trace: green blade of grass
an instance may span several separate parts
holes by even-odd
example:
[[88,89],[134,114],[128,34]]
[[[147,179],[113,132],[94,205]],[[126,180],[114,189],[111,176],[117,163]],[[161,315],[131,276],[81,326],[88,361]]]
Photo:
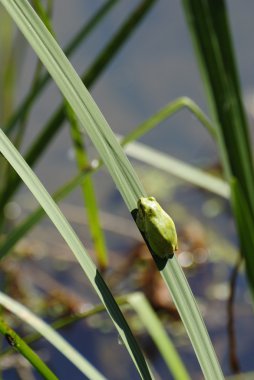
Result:
[[[206,0],[202,1],[183,0],[184,6],[199,60],[213,113],[217,121],[217,129],[219,146],[227,181],[230,183],[232,177],[236,178],[239,187],[241,187],[240,193],[242,193],[248,206],[248,219],[252,232],[254,229],[254,199],[253,195],[254,187],[254,173],[248,126],[244,112],[235,61],[225,3],[223,0],[218,2]],[[242,253],[246,262],[251,262],[254,249],[254,245],[250,248],[250,244],[254,244],[250,239],[248,248],[245,243],[246,240],[240,227],[242,223],[236,220],[239,236],[242,241]],[[254,294],[254,266],[248,267],[247,275],[252,294]],[[236,217],[241,215],[235,213]]]
[[[84,312],[76,314],[72,314],[68,316],[59,318],[50,325],[54,330],[65,329],[63,328],[68,327],[74,323],[82,320],[96,315],[100,313],[105,312],[107,311],[104,304],[99,304],[92,307]],[[44,336],[37,331],[27,334],[23,339],[26,343],[30,344],[36,342]],[[126,304],[126,298],[125,296],[121,296],[116,298],[118,305]],[[9,348],[8,348],[3,351],[0,352],[0,357],[10,354],[11,349]]]
[[[240,84],[237,67],[234,55],[234,50],[231,35],[229,22],[227,14],[226,3],[223,1],[216,3],[207,2],[210,15],[220,48],[220,53],[225,67],[226,62],[226,67],[231,79],[230,84],[233,88],[232,93],[233,93],[235,109],[237,120],[238,128],[235,129],[236,139],[239,139],[240,150],[243,150],[242,154],[244,158],[248,158],[250,163],[253,157],[250,142],[250,138],[248,125],[246,115],[244,109],[241,92]],[[250,172],[247,177],[249,177],[254,174]]]
[[[87,213],[87,217],[88,223],[92,238],[99,267],[100,270],[105,270],[108,264],[108,255],[105,240],[104,234],[101,226],[95,191],[91,175],[86,175],[81,184],[81,189],[83,194],[84,204]],[[75,115],[70,106],[66,103],[66,110],[71,126],[71,135],[74,147],[76,159],[77,166],[79,170],[81,170],[89,165],[89,161],[82,138],[78,122]]]
[[16,53],[15,44],[13,41],[15,32],[15,26],[12,21],[8,18],[7,13],[3,12],[2,11],[1,17],[0,42],[2,51],[0,65],[1,63],[0,74],[0,82],[1,86],[0,97],[0,123],[5,123],[8,119],[11,114],[13,109],[14,99],[15,80],[17,72],[17,61],[15,58]]
[[101,300],[105,305],[111,318],[114,323],[142,378],[147,379],[152,379],[151,375],[141,351],[134,337],[115,300],[101,276],[73,230],[63,215],[46,190],[18,152],[5,135],[0,129],[0,150],[19,175],[27,186],[37,199],[44,209],[76,257]]
[[188,297],[190,290],[189,285],[175,256],[170,261],[170,265],[167,265],[161,272],[170,293],[176,305],[178,305],[178,310],[184,325],[187,331],[200,364],[206,380],[223,380],[224,376],[218,363],[218,361],[202,318],[199,312],[196,302]]
[[[84,312],[76,314],[72,314],[68,316],[59,318],[51,324],[51,328],[58,330],[58,329],[62,329],[71,325],[74,323],[82,320],[96,315],[103,312],[107,311],[105,305],[100,303],[100,304],[94,306]],[[30,344],[35,342],[39,340],[42,336],[39,332],[32,332],[34,333],[30,333],[24,338],[25,342]],[[127,300],[126,296],[120,296],[115,298],[119,306],[127,304]],[[4,351],[0,352],[0,357],[4,356],[11,352],[9,348]]]
[[[226,15],[226,9],[224,1],[217,2],[203,1],[183,0],[187,18],[192,34],[208,94],[212,109],[217,120],[217,130],[219,137],[220,149],[226,175],[229,181],[232,175],[238,179],[242,186],[251,210],[254,216],[254,198],[253,200],[254,177],[248,128],[243,109],[235,66],[235,62],[228,23]],[[224,42],[228,44],[225,47]]]
[[51,380],[57,380],[58,378],[40,358],[25,342],[22,338],[1,319],[0,320],[0,333],[3,334],[11,346],[30,362],[33,367],[41,374],[44,379]]
[[40,0],[32,0],[31,2],[34,9],[49,31],[53,34],[53,30],[51,21],[52,11],[51,5],[50,7],[48,3],[46,7],[44,7]]
[[136,143],[132,143],[125,148],[126,153],[131,157],[171,174],[180,179],[200,188],[218,195],[224,198],[229,199],[230,194],[230,190],[228,185],[225,181],[210,174],[204,171],[175,158],[169,155],[156,150],[149,147],[143,144],[135,142]]
[[164,107],[143,123],[133,130],[133,132],[128,134],[127,136],[122,139],[122,145],[124,146],[128,143],[136,140],[152,129],[160,123],[169,117],[183,108],[187,108],[200,122],[207,130],[213,139],[216,139],[216,131],[211,122],[201,109],[198,106],[194,101],[187,97],[181,97],[171,102]]
[[232,179],[231,184],[231,199],[233,211],[236,221],[239,233],[241,250],[241,254],[248,252],[248,255],[245,254],[245,268],[250,287],[252,294],[254,300],[254,275],[253,277],[254,259],[253,251],[254,243],[254,237],[252,225],[252,216],[244,195],[241,188],[238,183],[237,179]]
[[190,380],[190,378],[183,363],[178,354],[173,344],[169,338],[166,331],[163,327],[160,321],[157,316],[154,312],[145,296],[141,292],[137,292],[127,296],[127,301],[139,316],[143,324],[146,328],[154,341],[173,376],[175,380]]
[[24,322],[29,324],[35,329],[63,354],[66,358],[70,360],[82,373],[92,379],[97,380],[106,380],[104,376],[96,369],[78,352],[63,338],[52,328],[34,314],[24,306],[10,297],[0,291],[0,304],[13,313],[19,318],[23,320]]
[[[15,78],[17,74],[17,67],[15,58],[17,49],[15,49],[15,42],[13,41],[14,37],[15,26],[13,22],[9,17],[8,13],[4,9],[1,13],[0,34],[0,44],[1,48],[0,65],[0,126],[8,119],[12,112],[13,102],[13,98],[15,86]],[[0,156],[0,194],[3,190],[5,185],[5,166],[6,162]]]

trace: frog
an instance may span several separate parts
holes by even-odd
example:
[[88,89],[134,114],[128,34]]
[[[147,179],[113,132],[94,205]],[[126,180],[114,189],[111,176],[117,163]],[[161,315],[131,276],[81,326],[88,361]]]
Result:
[[139,229],[143,235],[151,250],[153,255],[159,256],[160,258],[165,259],[172,258],[175,252],[178,248],[177,235],[175,225],[173,220],[167,213],[160,205],[152,195],[148,197],[141,197],[138,199],[137,206],[136,223]]

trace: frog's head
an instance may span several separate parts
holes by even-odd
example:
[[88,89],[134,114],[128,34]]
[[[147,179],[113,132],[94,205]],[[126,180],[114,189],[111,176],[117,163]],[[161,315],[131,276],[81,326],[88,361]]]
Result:
[[156,205],[159,203],[157,203],[155,198],[151,196],[149,197],[141,197],[138,201],[138,208],[140,212],[141,212],[143,216],[152,216],[156,214]]

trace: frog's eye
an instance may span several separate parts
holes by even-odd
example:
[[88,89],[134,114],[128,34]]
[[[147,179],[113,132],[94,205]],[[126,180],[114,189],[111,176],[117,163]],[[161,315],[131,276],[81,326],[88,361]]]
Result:
[[153,202],[157,200],[152,196],[151,196],[147,198],[149,199],[148,200]]

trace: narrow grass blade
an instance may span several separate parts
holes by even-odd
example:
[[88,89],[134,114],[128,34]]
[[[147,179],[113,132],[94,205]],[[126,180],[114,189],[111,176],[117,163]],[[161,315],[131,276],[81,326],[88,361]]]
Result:
[[136,292],[127,296],[127,301],[138,315],[149,333],[154,341],[173,376],[175,380],[191,380],[186,369],[173,344],[169,338],[166,331],[144,295],[140,292]]
[[[87,175],[83,180],[81,184],[81,188],[83,195],[84,202],[84,206],[86,210],[89,228],[91,233],[92,239],[97,257],[98,266],[101,271],[105,270],[108,264],[108,256],[103,229],[102,231],[100,220],[95,191],[91,175]],[[81,170],[89,165],[89,159],[87,155],[82,137],[77,119],[70,106],[66,103],[66,110],[70,123],[71,135],[75,152],[77,166],[79,170]]]
[[[15,25],[5,10],[1,11],[0,36],[0,44],[1,48],[0,65],[0,126],[8,119],[12,112],[14,98],[15,84],[15,80],[17,73],[17,65],[15,43],[14,37],[15,29]],[[0,156],[0,193],[5,185],[6,163]]]
[[237,138],[240,138],[239,144],[243,150],[243,157],[247,157],[251,160],[253,158],[250,143],[250,138],[248,125],[242,98],[240,82],[234,54],[234,50],[228,17],[226,3],[224,0],[216,3],[207,2],[208,7],[208,11],[210,14],[214,30],[216,34],[220,49],[220,53],[222,57],[223,63],[226,67],[231,78],[232,91],[236,107],[235,111],[238,119],[238,128],[235,130]]
[[136,140],[151,130],[155,127],[160,123],[169,117],[183,108],[187,108],[200,122],[207,130],[214,140],[216,137],[216,131],[211,122],[201,109],[198,106],[194,101],[187,97],[181,97],[168,104],[147,120],[138,127],[134,129],[132,133],[122,139],[122,145],[124,146],[128,143]]
[[[58,319],[49,326],[55,330],[64,329],[64,328],[69,326],[73,324],[78,321],[80,321],[89,317],[97,315],[98,313],[105,312],[107,311],[104,304],[99,304],[97,305],[92,307],[86,311],[78,314],[73,314],[66,317],[63,317]],[[42,338],[42,336],[38,331],[30,333],[28,335],[23,338],[26,343],[29,344],[33,343],[37,341]],[[125,304],[126,302],[126,298],[124,297],[118,297],[116,298],[118,305]],[[10,348],[7,348],[7,349],[1,352],[0,353],[0,357],[10,354]]]
[[32,0],[32,5],[34,9],[41,19],[49,31],[53,34],[53,30],[52,25],[50,18],[50,16],[46,9],[46,6],[44,9],[44,7],[40,1],[41,0]]
[[6,12],[4,10],[1,14],[0,39],[1,48],[0,71],[0,81],[1,85],[0,90],[0,123],[4,123],[8,118],[12,112],[14,101],[15,80],[17,72],[17,61],[15,58],[16,52],[14,38],[15,31],[15,27],[14,23],[10,20]]
[[[219,1],[200,0],[196,1],[190,0],[183,0],[187,18],[189,24],[196,49],[212,109],[217,122],[217,127],[219,146],[227,181],[230,183],[232,177],[236,178],[239,189],[241,187],[240,193],[248,205],[246,209],[250,229],[254,231],[254,173],[252,153],[250,143],[249,130],[244,111],[235,61],[225,3],[223,0]],[[245,259],[246,263],[252,261],[254,246],[252,240],[250,240],[247,248],[246,239],[241,228],[242,221],[236,221],[240,238],[242,240],[242,253]],[[254,294],[254,267],[250,267],[246,266],[249,285],[252,286],[251,292]],[[237,211],[236,216],[243,217]],[[247,229],[245,234],[248,236]]]
[[125,148],[125,152],[131,157],[171,174],[180,179],[200,188],[218,195],[224,198],[229,199],[230,194],[230,190],[228,184],[223,180],[205,172],[205,171],[197,168],[173,157],[151,148],[143,144],[135,142],[136,143],[132,143]]
[[237,179],[232,179],[231,184],[231,201],[233,210],[238,228],[240,241],[241,253],[245,252],[245,268],[247,275],[248,280],[253,299],[254,299],[254,260],[253,249],[254,245],[253,222],[252,216],[244,195],[241,188],[238,183]]
[[148,368],[142,353],[134,337],[115,300],[94,264],[71,227],[59,209],[38,179],[24,160],[2,131],[0,129],[0,150],[19,175],[27,186],[37,199],[44,209],[76,257],[101,300],[105,304],[106,308],[133,360],[142,378],[147,379],[152,379],[151,375]]
[[8,326],[4,321],[0,319],[0,333],[3,334],[11,346],[30,362],[33,367],[41,374],[44,379],[51,380],[57,380],[58,378],[48,367],[30,347],[25,343],[23,339]]
[[29,310],[18,302],[14,300],[6,295],[0,291],[0,304],[13,313],[18,317],[35,329],[63,354],[66,358],[70,360],[80,371],[90,379],[99,380],[105,380],[105,377],[102,375],[63,338],[52,328],[48,325],[42,320],[35,315]]
[[212,109],[217,120],[217,130],[219,137],[220,149],[226,175],[229,181],[232,175],[238,179],[242,186],[253,215],[254,215],[254,200],[253,196],[254,180],[254,176],[248,127],[244,113],[238,81],[235,62],[226,12],[225,2],[222,0],[218,2],[212,2],[208,0],[203,1],[183,0],[184,6],[199,60]]
[[192,343],[206,380],[223,380],[224,378],[210,339],[195,301],[190,295],[191,291],[189,285],[175,256],[173,257],[161,272],[170,293],[176,305],[178,305],[178,310],[184,325]]

